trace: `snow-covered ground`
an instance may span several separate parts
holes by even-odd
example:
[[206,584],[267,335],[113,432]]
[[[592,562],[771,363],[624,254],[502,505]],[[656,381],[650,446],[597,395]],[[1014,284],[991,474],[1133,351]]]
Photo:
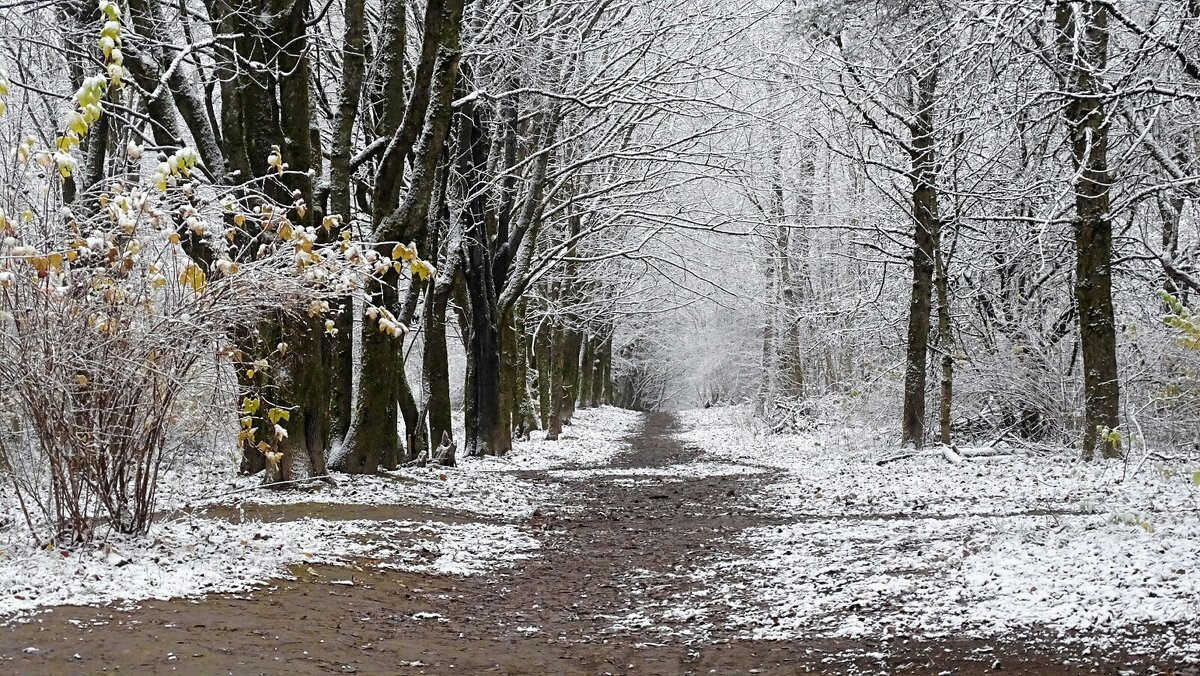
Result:
[[79,605],[126,604],[148,599],[201,596],[208,593],[240,591],[267,584],[273,579],[290,577],[288,568],[293,565],[366,563],[378,567],[439,574],[473,575],[536,554],[539,543],[512,525],[452,524],[433,522],[302,519],[275,523],[249,522],[237,523],[205,518],[184,518],[155,524],[149,538],[135,540],[113,536],[101,547],[49,550],[6,546],[0,565],[0,622],[20,620],[39,607],[67,604]]
[[693,573],[703,597],[681,598],[662,615],[692,608],[722,606],[747,637],[781,639],[819,634],[860,638],[921,635],[997,637],[1016,630],[1049,632],[1102,647],[1140,635],[1134,645],[1200,660],[1200,487],[1192,481],[1200,460],[1145,464],[1135,473],[1137,462],[1082,463],[1067,449],[1055,456],[1016,454],[1008,460],[954,464],[935,454],[878,465],[876,461],[897,455],[880,433],[833,428],[806,435],[764,437],[753,432],[740,408],[692,411],[682,414],[684,442],[703,449],[709,461],[754,463],[781,471],[750,500],[766,513],[793,521],[787,525],[749,528],[730,543],[751,556],[718,555]]
[[534,431],[530,441],[515,441],[513,452],[503,457],[467,458],[464,464],[467,468],[492,471],[541,470],[564,468],[604,466],[628,446],[622,441],[641,426],[644,418],[643,414],[608,406],[578,411],[572,425],[564,427],[558,441],[546,441],[544,432]]
[[[621,439],[640,424],[640,414],[607,407],[580,411],[560,442],[545,442],[537,432],[533,441],[516,443],[510,456],[498,459],[461,458],[460,468],[408,468],[378,476],[335,475],[336,487],[324,485],[294,492],[259,489],[259,477],[237,477],[235,460],[224,451],[195,457],[166,476],[159,502],[163,515],[145,538],[133,539],[110,535],[101,546],[49,549],[34,548],[22,527],[10,495],[0,492],[0,515],[11,525],[0,531],[0,623],[23,620],[38,608],[66,604],[98,605],[246,590],[289,575],[290,566],[319,563],[364,565],[437,574],[473,575],[537,554],[540,543],[515,524],[546,502],[564,500],[561,485],[515,477],[514,470],[603,463],[622,450]],[[391,520],[327,519],[302,515],[307,506],[366,505],[400,507],[407,518]],[[243,518],[250,505],[291,505],[290,517],[265,522]],[[421,510],[451,510],[486,522],[432,519],[416,521],[410,517]],[[233,520],[208,516],[205,510],[237,514]]]
[[[754,639],[841,637],[866,641],[942,636],[992,638],[1016,632],[1082,643],[1081,649],[1155,650],[1186,659],[1200,659],[1200,487],[1192,481],[1200,460],[1081,463],[1068,448],[1056,454],[1014,452],[1003,460],[951,462],[937,453],[878,463],[899,455],[885,431],[827,427],[804,435],[758,435],[743,408],[718,408],[681,413],[681,443],[699,453],[691,462],[650,468],[610,466],[644,417],[608,407],[581,411],[560,442],[545,442],[539,433],[503,458],[465,458],[458,469],[406,469],[376,477],[337,476],[338,486],[286,492],[256,489],[257,479],[235,477],[231,458],[194,459],[186,472],[172,477],[162,503],[166,516],[140,541],[112,537],[98,549],[34,549],[13,525],[0,532],[0,622],[24,619],[41,607],[60,604],[105,604],[249,589],[286,576],[297,565],[332,563],[457,575],[478,574],[538,554],[541,543],[519,524],[541,505],[567,503],[590,481],[633,486],[727,475],[756,485],[753,493],[736,497],[738,518],[765,522],[713,542],[669,570],[627,570],[628,608],[608,618],[613,630],[677,634],[689,642],[723,629]],[[667,581],[685,591],[657,601],[638,591]],[[346,505],[342,519],[316,518],[305,511]],[[287,518],[256,521],[243,516],[283,509]],[[357,516],[354,506],[376,506],[372,521]],[[13,510],[0,494],[0,510]]]

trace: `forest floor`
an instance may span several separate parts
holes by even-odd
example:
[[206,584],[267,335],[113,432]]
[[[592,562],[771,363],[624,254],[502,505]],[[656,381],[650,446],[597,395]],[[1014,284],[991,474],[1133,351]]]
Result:
[[[832,431],[784,439],[754,435],[733,410],[641,415],[602,408],[581,413],[567,441],[520,443],[510,459],[468,459],[460,470],[412,470],[377,478],[339,478],[340,487],[309,493],[254,492],[245,480],[220,479],[235,490],[214,498],[212,481],[198,480],[183,494],[166,496],[176,510],[148,545],[116,543],[96,552],[34,553],[0,547],[0,643],[0,673],[467,673],[560,674],[848,673],[1199,673],[1196,494],[1180,469],[1156,469],[1115,484],[1109,472],[1036,457],[960,467],[929,456],[880,465],[846,453]],[[1121,558],[1115,569],[1099,564],[1106,555]]]

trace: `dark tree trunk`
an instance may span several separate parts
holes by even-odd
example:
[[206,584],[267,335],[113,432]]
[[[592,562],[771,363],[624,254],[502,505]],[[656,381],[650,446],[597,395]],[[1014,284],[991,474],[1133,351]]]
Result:
[[[364,318],[361,335],[361,349],[362,365],[358,389],[354,401],[354,424],[349,430],[333,467],[349,473],[376,473],[381,465],[391,465],[401,454],[400,438],[398,433],[397,380],[400,339],[381,329],[378,319]],[[367,302],[368,308],[381,308],[398,314],[398,274],[390,267],[382,280],[374,280],[369,285]],[[380,247],[382,256],[390,254],[390,247]]]
[[578,329],[568,328],[565,333],[564,340],[564,355],[565,359],[563,377],[563,407],[560,412],[562,424],[567,425],[572,424],[578,398],[580,383],[580,360],[583,335]]
[[[517,380],[518,343],[514,326],[515,318],[515,309],[511,309],[502,316],[499,329],[500,349],[500,388],[498,392],[498,427],[497,436],[512,439],[515,419],[518,414],[519,399],[516,395],[515,388]],[[511,449],[503,447],[492,450],[499,456]]]
[[592,388],[590,394],[591,406],[600,406],[605,404],[604,395],[605,365],[605,352],[606,340],[597,336],[593,338],[594,342],[593,359],[593,369]]
[[582,348],[580,371],[580,380],[577,399],[577,408],[589,408],[592,404],[590,396],[592,391],[593,381],[594,343],[593,336],[585,335],[582,340]]
[[542,429],[549,429],[552,397],[551,392],[553,377],[553,329],[551,324],[544,319],[539,325],[534,338],[534,345],[535,365],[537,369],[537,383],[540,425]]
[[477,276],[467,275],[467,293],[470,304],[468,315],[470,323],[467,344],[468,388],[465,399],[466,428],[465,451],[470,456],[491,454],[500,455],[510,449],[512,438],[504,437],[500,417],[501,365],[498,320],[488,289],[484,285],[489,279],[488,275]]
[[915,91],[913,119],[910,125],[911,143],[911,180],[913,187],[913,215],[914,223],[912,259],[912,287],[910,295],[901,443],[921,447],[925,444],[926,372],[931,318],[935,247],[940,225],[936,176],[936,163],[933,119],[937,79],[936,67],[932,67],[929,72],[919,77]]
[[942,238],[939,236],[935,252],[935,281],[938,309],[938,346],[941,356],[940,390],[939,395],[939,428],[941,444],[951,445],[951,423],[953,384],[953,358],[954,344],[949,303],[949,282],[946,269],[946,257],[942,248]]
[[453,440],[446,331],[446,314],[450,283],[436,285],[427,293],[423,317],[424,342],[423,359],[424,378],[429,392],[427,411],[430,439],[441,439],[444,433]]
[[[437,176],[436,170],[450,126],[452,98],[461,56],[459,42],[462,14],[462,0],[431,1],[426,9],[426,32],[416,81],[401,128],[406,129],[411,119],[423,120],[413,153],[411,178],[404,199],[397,205],[403,161],[412,142],[406,131],[393,139],[377,178],[373,218],[379,254],[389,260],[393,242],[423,241]],[[379,328],[383,314],[363,322],[362,369],[353,418],[342,455],[347,471],[375,472],[379,462],[391,467],[405,454],[397,432],[398,413],[403,410],[407,445],[415,448],[422,442],[416,405],[408,385],[399,347],[401,343]],[[397,321],[411,320],[417,299],[410,293],[403,308],[397,307],[399,277],[394,267],[389,267],[382,282],[374,282],[371,291],[374,305],[392,312]]]
[[[326,239],[336,238],[344,228],[349,228],[353,214],[351,158],[353,152],[353,133],[358,116],[365,72],[364,61],[365,39],[365,0],[347,0],[344,8],[345,26],[342,51],[341,92],[334,118],[330,160],[329,212],[338,218],[338,228],[325,234]],[[351,296],[344,296],[335,303],[335,332],[330,338],[333,360],[329,385],[332,433],[333,438],[344,440],[350,427],[353,403],[353,304]]]
[[[251,475],[267,468],[266,482],[271,483],[326,475],[326,452],[329,442],[329,426],[324,383],[319,369],[307,368],[312,362],[321,360],[326,351],[323,318],[281,315],[263,324],[255,336],[243,336],[239,341],[240,357],[237,361],[239,385],[246,397],[259,400],[259,410],[245,416],[241,437],[242,457],[240,472]],[[271,408],[286,412],[286,417],[271,420]],[[265,357],[269,368],[261,369],[254,362]],[[275,347],[281,343],[287,344],[286,352],[280,353]],[[281,435],[276,429],[276,424],[284,431]]]
[[546,428],[546,440],[559,440],[564,423],[563,415],[566,404],[565,400],[567,395],[568,387],[566,380],[566,374],[569,349],[567,343],[567,331],[563,328],[556,327],[552,332],[552,363],[549,381],[550,397],[550,411]]
[[1075,299],[1077,304],[1084,377],[1085,408],[1082,452],[1085,459],[1093,458],[1097,449],[1106,458],[1120,456],[1120,443],[1117,435],[1105,433],[1117,429],[1119,422],[1119,392],[1115,321],[1112,297],[1112,225],[1110,211],[1111,174],[1107,165],[1108,135],[1109,128],[1100,75],[1106,69],[1108,46],[1108,11],[1100,1],[1074,4],[1061,3],[1055,10],[1055,26],[1060,63],[1066,68],[1065,79],[1069,94],[1064,112],[1078,180],[1074,182],[1076,215],[1073,224],[1076,255]]
[[513,419],[513,428],[518,438],[528,438],[529,432],[538,426],[533,411],[532,398],[529,391],[529,337],[527,333],[527,301],[523,298],[516,303],[514,311],[514,360],[511,390],[515,405]]

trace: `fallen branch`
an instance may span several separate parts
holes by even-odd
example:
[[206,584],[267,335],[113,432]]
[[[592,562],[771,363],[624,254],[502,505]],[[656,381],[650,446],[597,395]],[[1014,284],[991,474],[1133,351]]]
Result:
[[940,454],[936,451],[932,451],[925,450],[921,451],[916,451],[905,453],[876,461],[877,466],[882,466],[897,461],[918,457],[928,457]]
[[958,450],[953,445],[949,446],[944,446],[941,448],[941,452],[945,459],[955,465],[961,465],[964,459],[957,451]]

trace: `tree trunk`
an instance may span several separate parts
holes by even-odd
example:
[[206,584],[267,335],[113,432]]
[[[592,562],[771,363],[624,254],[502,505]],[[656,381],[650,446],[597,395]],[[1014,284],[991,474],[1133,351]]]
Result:
[[591,406],[600,406],[605,404],[604,397],[604,381],[605,377],[604,354],[606,341],[598,336],[594,337],[592,390],[591,388],[590,396]]
[[1107,28],[1108,12],[1101,2],[1085,2],[1076,4],[1060,4],[1055,11],[1055,26],[1060,63],[1067,67],[1068,100],[1064,110],[1077,178],[1074,184],[1076,213],[1073,226],[1076,255],[1075,299],[1077,304],[1084,377],[1085,408],[1082,452],[1084,459],[1092,459],[1098,447],[1102,456],[1107,458],[1120,456],[1120,438],[1107,432],[1116,430],[1119,422],[1119,392],[1115,321],[1112,297],[1112,225],[1109,206],[1112,177],[1107,165],[1108,135],[1109,128],[1100,75],[1107,66],[1108,36]]
[[582,340],[582,348],[580,374],[580,383],[578,389],[577,408],[587,408],[592,405],[591,396],[593,384],[594,340],[592,336],[585,334]]
[[776,313],[775,303],[777,283],[776,276],[777,258],[774,251],[768,250],[764,272],[764,292],[763,315],[761,330],[761,349],[759,371],[759,382],[756,390],[755,407],[758,414],[765,416],[769,414],[774,404],[776,365],[775,327]]
[[931,317],[935,246],[940,224],[936,178],[936,165],[933,121],[937,78],[936,66],[931,66],[929,72],[919,77],[915,91],[913,119],[910,125],[911,143],[911,180],[913,187],[913,212],[914,224],[912,259],[912,284],[909,307],[901,443],[919,448],[925,444],[926,370]]
[[[442,285],[439,281],[426,295],[426,301],[423,313],[423,327],[424,337],[423,362],[424,376],[429,395],[427,406],[427,415],[430,439],[441,439],[444,433],[453,440],[449,378],[448,373],[448,354],[446,332],[446,311],[451,282]],[[447,279],[453,280],[452,273]]]
[[557,326],[552,332],[552,364],[549,382],[550,396],[550,412],[548,419],[546,440],[558,440],[562,432],[566,393],[568,388],[565,381],[568,357],[568,347],[566,338],[567,330]]
[[535,364],[538,372],[537,381],[540,423],[542,429],[549,429],[552,406],[553,354],[553,327],[548,321],[544,320],[539,324],[534,340]]
[[[238,342],[241,356],[236,362],[239,384],[245,398],[259,400],[258,411],[245,413],[241,436],[242,458],[240,472],[251,475],[267,468],[266,484],[326,475],[326,451],[329,441],[329,421],[321,370],[307,367],[314,361],[320,361],[325,352],[323,317],[292,317],[281,314],[262,324],[254,336],[243,336]],[[286,412],[286,418],[271,419],[271,408]],[[264,358],[269,366],[264,369],[255,362]],[[277,348],[281,343],[287,346],[282,354]]]
[[[501,369],[500,374],[499,389],[497,393],[498,427],[497,435],[510,439],[513,437],[514,419],[518,412],[518,401],[515,390],[517,379],[517,341],[514,326],[514,308],[502,314],[499,328]],[[509,450],[510,444],[494,450],[497,455],[501,455]]]
[[949,282],[946,269],[946,259],[942,247],[942,239],[939,235],[935,251],[935,280],[938,308],[938,347],[941,353],[941,365],[939,403],[939,427],[941,443],[945,445],[951,445],[951,423],[953,376],[953,360],[954,344],[949,303]]
[[527,439],[531,430],[537,428],[537,422],[533,412],[532,396],[529,390],[529,345],[530,341],[527,331],[527,299],[521,298],[516,304],[514,315],[515,356],[514,375],[512,383],[512,391],[515,403],[514,422],[513,426],[517,437]]
[[583,337],[582,332],[574,328],[569,328],[565,330],[564,343],[564,355],[565,359],[563,376],[563,407],[560,411],[562,425],[571,425],[576,408],[580,381],[580,360]]
[[500,339],[498,323],[494,314],[495,309],[482,285],[484,280],[478,277],[467,276],[467,293],[470,304],[468,315],[470,323],[467,341],[467,354],[468,386],[465,399],[466,437],[463,450],[470,456],[492,454],[501,455],[511,448],[511,438],[504,438],[500,418],[499,398],[501,383]]
[[[346,0],[344,9],[345,25],[342,50],[341,91],[334,117],[330,159],[329,213],[340,219],[336,228],[322,235],[327,240],[335,239],[343,229],[349,228],[353,217],[351,158],[353,154],[353,133],[358,116],[364,77],[365,23],[365,0]],[[348,294],[335,303],[336,315],[334,319],[336,331],[329,340],[333,343],[333,365],[329,384],[333,438],[344,439],[350,427],[353,403],[353,300]]]
[[[364,316],[361,334],[361,352],[362,366],[357,393],[354,399],[353,425],[349,429],[337,459],[331,464],[336,468],[349,473],[376,473],[381,464],[391,464],[402,453],[398,432],[397,377],[400,361],[399,347],[400,339],[381,327],[380,321],[384,316],[380,314],[374,317]],[[368,284],[367,313],[372,314],[385,310],[395,315],[398,311],[398,274],[391,267],[381,280],[373,280]],[[379,247],[381,255],[389,255],[390,247]]]

